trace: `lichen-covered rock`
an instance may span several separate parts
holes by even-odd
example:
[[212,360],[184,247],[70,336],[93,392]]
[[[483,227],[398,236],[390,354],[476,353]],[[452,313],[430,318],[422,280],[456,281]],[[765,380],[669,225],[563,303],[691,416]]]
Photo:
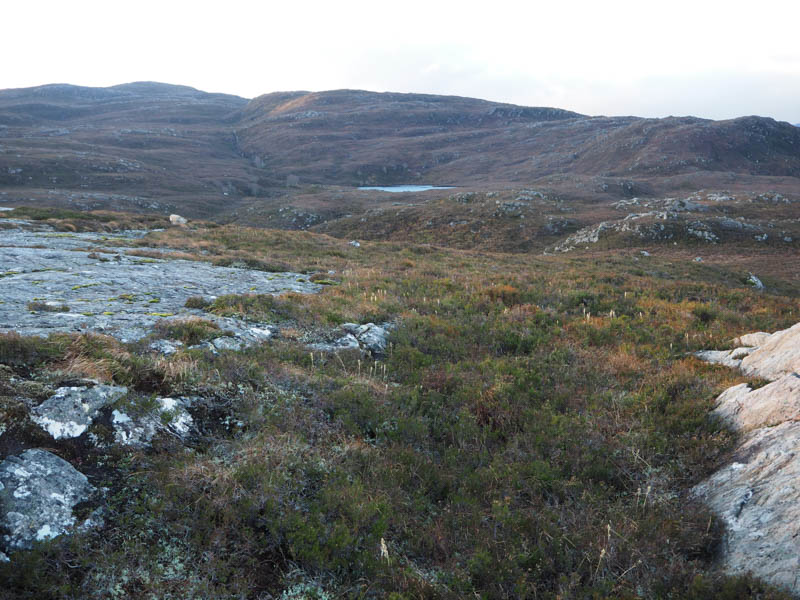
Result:
[[193,419],[187,410],[192,400],[185,398],[158,397],[156,410],[141,417],[133,418],[126,413],[115,409],[112,413],[112,422],[115,440],[118,444],[135,447],[148,446],[158,431],[167,431],[183,439],[190,434],[194,426]]
[[67,532],[77,523],[72,507],[89,498],[94,489],[85,476],[66,461],[51,453],[40,449],[30,449],[18,455],[6,458],[0,465],[0,525],[8,532],[1,537],[6,550],[26,549],[31,547],[35,541],[47,540]]
[[389,322],[382,325],[371,323],[361,325],[354,323],[345,323],[340,328],[346,334],[333,341],[310,344],[309,348],[329,352],[334,352],[347,349],[359,349],[367,352],[376,358],[382,357],[386,353],[387,339],[392,326]]
[[153,342],[149,345],[149,349],[153,350],[167,356],[174,354],[179,350],[179,348],[185,346],[180,340],[167,340],[161,339]]
[[121,386],[97,385],[91,388],[83,386],[59,388],[56,393],[31,411],[31,419],[49,433],[55,439],[73,438],[82,435],[88,428],[97,416],[100,409],[114,402],[124,396],[127,392],[127,388]]
[[[752,273],[749,273],[749,277],[747,281],[748,283],[758,290],[764,290],[765,288],[764,284],[757,276]],[[760,236],[756,236],[757,241],[765,241],[767,236],[765,234],[762,239]]]
[[211,345],[218,350],[230,350],[237,351],[241,349],[243,345],[242,342],[232,337],[227,336],[223,336],[214,339],[211,341]]
[[360,325],[352,323],[347,323],[342,325],[342,329],[355,337],[359,344],[375,356],[382,356],[385,352],[389,333],[387,325],[382,326],[371,323]]
[[336,339],[332,342],[323,342],[311,344],[308,346],[313,349],[328,352],[334,352],[344,350],[353,349],[357,350],[361,348],[357,338],[348,332],[346,335]]
[[[183,319],[193,316],[200,316],[217,324],[221,330],[230,332],[246,346],[262,342],[269,337],[267,327],[231,317],[221,317],[184,306],[189,297],[198,296],[212,299],[217,296],[242,293],[279,294],[284,292],[311,293],[319,291],[322,286],[309,280],[306,275],[298,273],[277,273],[217,266],[205,262],[168,259],[171,253],[164,249],[165,259],[142,257],[131,254],[136,248],[115,245],[113,260],[100,261],[85,252],[86,247],[103,245],[110,240],[121,244],[133,237],[140,237],[146,232],[127,232],[123,234],[77,233],[62,237],[48,237],[45,232],[22,231],[4,232],[0,253],[0,265],[14,265],[2,280],[3,305],[0,311],[0,333],[15,332],[21,335],[48,335],[55,332],[96,332],[112,336],[124,342],[136,341],[152,333],[154,325],[163,319]],[[33,296],[62,304],[79,304],[81,309],[68,312],[30,312],[26,306]]]

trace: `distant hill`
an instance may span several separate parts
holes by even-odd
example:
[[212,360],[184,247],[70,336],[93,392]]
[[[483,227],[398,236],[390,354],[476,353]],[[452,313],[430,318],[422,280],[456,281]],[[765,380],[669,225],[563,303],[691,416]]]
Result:
[[241,202],[295,194],[295,187],[310,184],[348,188],[362,184],[430,183],[474,187],[543,184],[578,194],[639,195],[716,186],[787,189],[800,185],[800,130],[788,124],[756,116],[716,122],[692,117],[649,119],[633,117],[593,117],[555,108],[525,107],[460,97],[339,90],[324,92],[277,92],[251,99],[203,92],[189,87],[139,81],[102,89],[59,84],[0,91],[0,201],[39,198],[86,208],[117,208],[127,210],[183,211],[190,215],[213,216],[235,211]]
[[497,104],[472,99],[410,94],[383,94],[342,90],[318,93],[269,94],[250,101],[236,127],[243,150],[266,167],[287,174],[291,172],[318,183],[350,184],[411,182],[418,179],[455,184],[489,181],[523,182],[558,173],[612,176],[670,176],[701,171],[735,172],[751,175],[800,177],[800,134],[788,124],[757,116],[725,121],[711,121],[694,118],[643,119],[634,117],[591,117],[553,108],[531,108]]

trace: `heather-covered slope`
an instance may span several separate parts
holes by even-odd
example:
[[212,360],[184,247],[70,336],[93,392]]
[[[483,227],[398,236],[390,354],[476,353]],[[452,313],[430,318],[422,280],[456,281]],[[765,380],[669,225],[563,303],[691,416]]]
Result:
[[244,206],[262,214],[266,206],[308,194],[310,185],[330,189],[318,213],[334,217],[345,204],[348,212],[361,212],[367,205],[352,187],[359,184],[436,183],[481,190],[536,185],[591,202],[702,189],[765,190],[793,193],[800,190],[800,129],[759,116],[716,122],[690,117],[654,119],[631,117],[592,117],[554,108],[525,107],[460,97],[339,90],[324,92],[277,92],[250,100],[222,94],[210,94],[186,87],[144,82],[99,89],[59,84],[0,92],[0,202],[8,205],[35,202],[85,209],[114,209],[184,213],[190,216],[236,219]]

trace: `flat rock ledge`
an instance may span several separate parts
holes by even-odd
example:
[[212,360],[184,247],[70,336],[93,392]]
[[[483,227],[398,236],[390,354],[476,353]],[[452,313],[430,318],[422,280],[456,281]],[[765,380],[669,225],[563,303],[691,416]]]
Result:
[[800,356],[800,322],[789,329],[770,334],[762,332],[746,335],[733,341],[738,347],[731,351],[709,351],[697,353],[698,358],[739,369],[747,375],[771,381],[755,390],[745,383],[727,389],[717,399],[714,413],[734,429],[744,434],[731,462],[695,487],[692,491],[725,521],[727,529],[722,559],[725,569],[734,573],[751,572],[765,580],[800,595],[800,478]]
[[5,550],[9,551],[32,548],[34,542],[51,539],[72,529],[77,524],[72,508],[77,504],[88,499],[95,490],[85,476],[60,457],[42,449],[29,449],[16,456],[10,456],[0,463],[0,524],[7,532],[0,539]]

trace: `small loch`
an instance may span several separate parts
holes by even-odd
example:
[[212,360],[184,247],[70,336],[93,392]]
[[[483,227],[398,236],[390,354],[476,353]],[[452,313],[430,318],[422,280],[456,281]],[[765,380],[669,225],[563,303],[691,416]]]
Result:
[[455,186],[442,186],[420,185],[396,185],[394,186],[362,186],[357,189],[362,190],[380,191],[397,193],[404,192],[420,192],[434,190],[454,189]]

